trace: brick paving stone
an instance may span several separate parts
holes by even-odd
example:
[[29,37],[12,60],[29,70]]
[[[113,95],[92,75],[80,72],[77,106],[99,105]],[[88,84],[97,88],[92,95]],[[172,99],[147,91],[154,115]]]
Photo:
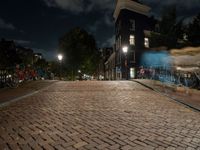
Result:
[[134,143],[138,144],[136,145],[147,146],[147,144],[141,141],[137,140],[135,140]]
[[113,145],[109,147],[107,147],[111,150],[115,150],[120,148],[120,145],[119,144],[115,144]]
[[200,150],[200,147],[198,147],[197,150]]
[[135,147],[130,150],[143,150],[144,148],[145,147],[139,145]]
[[158,144],[152,142],[148,140],[146,140],[143,142],[150,146],[157,147],[158,147]]
[[126,145],[126,146],[121,147],[121,150],[129,150],[133,149],[130,145]]
[[99,149],[102,150],[103,149],[107,149],[105,148],[109,147],[109,144],[106,143],[96,146],[98,150]]
[[151,146],[146,146],[142,149],[145,150],[155,150],[155,147]]
[[65,148],[75,145],[77,143],[74,141],[69,141],[65,143],[60,144],[64,147]]
[[87,143],[83,141],[78,143],[77,143],[73,146],[76,148],[80,148],[86,145],[87,145]]
[[195,148],[189,147],[187,147],[186,150],[195,150]]
[[130,141],[133,141],[137,139],[138,137],[134,135],[128,138]]
[[43,149],[48,150],[54,150],[56,149],[49,144],[44,144],[42,147]]
[[103,141],[109,144],[110,145],[114,145],[116,143],[114,141],[107,138],[103,138]]
[[181,150],[200,149],[200,113],[192,110],[152,91],[136,83],[127,81],[100,82],[96,81],[85,81],[81,82],[58,82],[42,91],[34,95],[27,97],[8,106],[0,108],[0,149],[9,149],[13,150],[22,149],[44,149],[89,150],[97,149],[108,150],[126,149],[135,150],[152,150],[150,149],[161,150],[172,149]]
[[161,146],[158,147],[154,150],[164,150],[167,149]]

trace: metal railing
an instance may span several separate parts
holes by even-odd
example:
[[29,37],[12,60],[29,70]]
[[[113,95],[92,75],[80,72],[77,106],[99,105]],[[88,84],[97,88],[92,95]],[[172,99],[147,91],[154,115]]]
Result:
[[173,67],[167,67],[169,68],[163,67],[153,67],[151,68],[142,68],[144,73],[142,74],[141,75],[139,71],[138,78],[139,76],[139,78],[155,80],[160,81],[164,83],[169,83],[173,84],[177,86],[183,86],[196,89],[200,89],[200,69],[193,70],[187,71],[183,69],[181,70],[179,70]]

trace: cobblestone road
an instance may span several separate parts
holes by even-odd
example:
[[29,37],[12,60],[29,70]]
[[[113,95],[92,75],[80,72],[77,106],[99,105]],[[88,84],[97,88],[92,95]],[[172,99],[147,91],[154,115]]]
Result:
[[72,150],[76,149],[83,150],[119,150],[165,150],[200,150],[200,113],[191,110],[138,84],[133,82],[124,81],[118,82],[95,82],[58,82],[37,94],[0,109],[0,150],[9,149],[15,150],[20,149],[26,150],[33,149],[39,150],[44,149]]

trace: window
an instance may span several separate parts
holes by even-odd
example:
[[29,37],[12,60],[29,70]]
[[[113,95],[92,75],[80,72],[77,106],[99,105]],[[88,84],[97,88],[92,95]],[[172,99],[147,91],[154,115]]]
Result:
[[130,35],[130,40],[129,38],[130,45],[135,45],[135,36],[134,35]]
[[147,48],[149,48],[149,38],[144,38],[144,46]]
[[130,78],[135,78],[135,68],[130,68]]
[[131,19],[130,20],[130,29],[131,31],[135,31],[135,20]]
[[129,58],[131,63],[135,63],[135,51],[130,51],[130,53]]

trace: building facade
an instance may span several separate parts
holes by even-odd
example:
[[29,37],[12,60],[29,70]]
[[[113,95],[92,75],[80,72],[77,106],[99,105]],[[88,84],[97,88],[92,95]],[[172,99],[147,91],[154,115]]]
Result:
[[[117,0],[116,5],[115,12],[114,10],[115,28],[115,43],[116,47],[115,49],[116,63],[115,61],[116,66],[115,71],[116,75],[115,75],[117,80],[126,79],[137,78],[137,72],[140,65],[140,58],[142,54],[145,50],[149,48],[149,39],[146,33],[147,33],[154,30],[155,26],[155,20],[152,18],[148,16],[151,8],[143,4],[136,0]],[[124,53],[123,50],[124,47],[127,47],[128,49],[127,53]]]
[[113,48],[111,47],[107,47],[99,49],[100,56],[100,60],[98,68],[98,79],[102,80],[106,79],[104,80],[108,80],[108,67],[109,67],[106,62],[108,62],[109,57],[111,56],[113,52]]
[[116,57],[115,52],[113,52],[105,63],[105,80],[115,80],[116,78],[116,76],[115,65],[116,67],[115,63],[115,59]]

